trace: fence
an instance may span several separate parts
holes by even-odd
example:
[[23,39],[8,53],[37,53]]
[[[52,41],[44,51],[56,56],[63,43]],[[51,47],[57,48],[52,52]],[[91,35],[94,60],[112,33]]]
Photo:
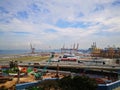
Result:
[[98,84],[98,86],[97,90],[112,90],[117,88],[120,87],[120,80],[117,81],[109,84]]

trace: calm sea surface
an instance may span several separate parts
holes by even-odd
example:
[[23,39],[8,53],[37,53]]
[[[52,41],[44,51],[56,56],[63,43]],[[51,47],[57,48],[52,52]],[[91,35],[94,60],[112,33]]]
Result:
[[[0,50],[0,55],[4,55],[15,54],[21,54],[30,53],[32,51],[30,50]],[[60,50],[37,50],[34,52],[60,52]]]
[[0,55],[4,55],[15,54],[20,54],[29,53],[31,51],[29,50],[0,50]]

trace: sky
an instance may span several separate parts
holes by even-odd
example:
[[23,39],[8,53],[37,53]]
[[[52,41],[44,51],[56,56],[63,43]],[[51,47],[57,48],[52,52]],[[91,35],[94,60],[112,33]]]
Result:
[[37,49],[52,49],[61,48],[64,44],[66,48],[71,48],[75,44],[79,43],[79,49],[85,49],[90,47],[93,42],[96,42],[98,47],[101,48],[107,47],[108,45],[113,46],[114,44],[117,48],[118,47],[120,46],[120,0],[0,0],[0,49],[4,50],[23,49],[29,49],[30,47],[30,43]]

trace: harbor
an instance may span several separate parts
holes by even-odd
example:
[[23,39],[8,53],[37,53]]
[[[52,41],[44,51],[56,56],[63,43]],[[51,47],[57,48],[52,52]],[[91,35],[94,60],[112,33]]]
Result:
[[58,0],[23,0],[25,1],[17,0],[0,0],[0,90],[120,90],[120,11],[120,0]]
[[[94,56],[96,55],[95,51],[91,55],[87,53],[78,53],[78,46],[77,44],[77,48],[73,47],[73,49],[69,49],[61,48],[61,52],[57,53],[53,52],[41,54],[35,53],[33,49],[32,50],[30,54],[22,55],[17,55],[11,56],[6,58],[6,56],[2,57],[1,63],[0,66],[1,73],[0,76],[1,81],[0,88],[4,88],[4,87],[12,90],[16,88],[16,90],[22,90],[18,88],[20,88],[24,89],[28,87],[33,83],[35,84],[33,85],[37,85],[37,83],[43,80],[50,79],[55,79],[59,78],[60,79],[66,76],[70,76],[74,77],[78,75],[79,76],[86,76],[90,78],[94,78],[96,81],[98,85],[98,89],[96,90],[100,90],[101,87],[104,87],[104,85],[109,85],[107,86],[113,85],[110,83],[119,82],[120,76],[120,67],[119,63],[116,62],[117,59],[113,58],[109,58]],[[93,52],[94,48],[97,48],[92,46],[92,52]],[[118,88],[119,86],[115,87]],[[10,68],[13,67],[15,68]],[[20,84],[21,86],[18,85]],[[103,89],[106,90],[108,89]],[[30,60],[31,58],[31,62]]]

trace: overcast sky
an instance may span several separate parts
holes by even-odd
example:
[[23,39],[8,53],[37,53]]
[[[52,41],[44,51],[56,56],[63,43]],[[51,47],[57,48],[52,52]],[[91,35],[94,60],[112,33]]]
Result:
[[61,48],[65,43],[65,47],[72,47],[74,43],[80,43],[79,48],[89,48],[93,42],[96,42],[98,47],[102,48],[108,46],[108,45],[113,46],[113,45],[120,46],[120,0],[0,0],[0,49],[29,49],[30,47],[30,42],[37,49],[59,48]]

